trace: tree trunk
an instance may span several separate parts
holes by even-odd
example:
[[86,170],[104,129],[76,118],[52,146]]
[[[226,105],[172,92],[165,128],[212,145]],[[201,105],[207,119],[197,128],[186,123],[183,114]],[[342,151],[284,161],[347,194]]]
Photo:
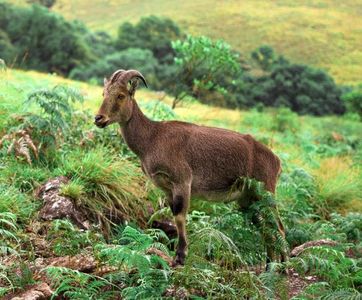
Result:
[[172,109],[174,110],[176,107],[177,101],[178,103],[178,99],[179,98],[175,97],[172,103]]

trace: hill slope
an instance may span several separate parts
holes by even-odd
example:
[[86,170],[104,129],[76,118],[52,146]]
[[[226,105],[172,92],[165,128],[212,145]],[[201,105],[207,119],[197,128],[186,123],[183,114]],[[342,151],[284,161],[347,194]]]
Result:
[[[171,217],[164,194],[142,175],[138,160],[119,139],[116,124],[106,129],[98,129],[93,123],[93,113],[100,105],[102,92],[101,87],[62,78],[54,75],[8,69],[0,72],[0,233],[0,299],[9,299],[36,291],[36,296],[43,292],[59,298],[79,299],[79,294],[84,299],[143,299],[142,294],[154,299],[184,298],[184,295],[196,295],[198,299],[243,299],[248,298],[289,299],[298,294],[300,299],[331,298],[335,295],[343,295],[338,299],[355,299],[360,295],[356,283],[360,282],[361,224],[362,196],[362,171],[360,167],[362,158],[362,122],[352,121],[352,116],[324,117],[299,116],[285,109],[274,109],[242,111],[215,108],[195,102],[184,102],[173,112],[169,109],[170,98],[159,93],[140,89],[135,96],[143,111],[154,119],[178,119],[250,133],[275,151],[282,160],[283,170],[277,188],[277,204],[286,227],[287,242],[280,236],[275,226],[274,208],[270,206],[271,196],[260,193],[264,200],[246,214],[237,212],[232,204],[191,201],[187,229],[190,250],[184,267],[169,269],[175,250],[170,236],[159,229],[150,229],[152,221],[163,221]],[[276,251],[301,245],[303,251],[284,263],[275,264],[276,270],[293,269],[292,276],[278,271],[266,273],[262,271],[266,260],[265,243],[272,239]],[[49,117],[60,120],[59,110],[54,108],[54,98],[63,100],[66,106],[67,98],[80,92],[85,100],[63,117],[67,124],[52,121],[54,126],[45,126]],[[40,88],[44,91],[37,96],[46,97],[43,114],[36,105],[23,104],[24,98]],[[57,90],[58,97],[51,98],[54,85],[65,85],[73,90],[71,94],[64,92],[70,89]],[[261,226],[250,222],[257,209]],[[166,229],[173,228],[168,220]],[[162,98],[164,103],[151,100]],[[323,290],[314,289],[317,283]],[[44,89],[52,89],[47,94]],[[82,219],[75,216],[74,210]]]
[[202,0],[168,1],[160,0],[146,1],[136,0],[131,2],[127,0],[111,1],[94,0],[91,5],[86,1],[82,0],[76,1],[58,0],[53,9],[69,19],[78,19],[83,21],[91,28],[95,30],[105,30],[115,35],[119,24],[126,21],[136,22],[141,16],[154,15],[169,17],[180,24],[186,31],[195,34],[207,35],[213,38],[222,38],[246,55],[249,55],[250,51],[263,44],[269,44],[278,51],[294,61],[311,64],[329,70],[339,83],[352,84],[361,81],[360,76],[362,70],[362,2],[351,0],[341,2],[336,0],[306,1],[297,0],[293,1],[289,0],[273,1],[247,0],[212,1]]

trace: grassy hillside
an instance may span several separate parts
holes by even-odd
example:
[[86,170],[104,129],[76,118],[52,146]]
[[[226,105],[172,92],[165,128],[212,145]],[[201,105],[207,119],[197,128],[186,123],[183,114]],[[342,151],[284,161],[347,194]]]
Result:
[[116,34],[119,24],[126,21],[136,22],[141,16],[155,15],[168,17],[176,21],[189,33],[207,35],[213,38],[222,38],[246,55],[252,50],[261,45],[268,44],[293,61],[305,63],[321,67],[329,71],[339,83],[354,84],[361,81],[360,76],[362,72],[362,5],[360,1],[352,0],[343,1],[331,0],[311,1],[293,0],[273,1],[248,0],[242,1],[208,1],[204,0],[168,1],[161,0],[145,1],[108,1],[94,0],[90,6],[88,1],[79,1],[57,0],[54,10],[62,14],[69,19],[78,19],[83,21],[91,28],[95,30],[105,30],[112,34]]
[[[93,116],[101,102],[102,87],[73,81],[48,74],[10,69],[0,74],[0,234],[5,238],[0,239],[0,297],[11,298],[35,287],[40,283],[50,286],[55,295],[66,296],[71,299],[144,299],[148,297],[160,299],[184,299],[192,296],[198,299],[290,299],[298,294],[301,299],[313,299],[319,296],[332,295],[347,299],[360,296],[361,253],[362,171],[362,122],[354,121],[352,116],[318,118],[306,116],[301,117],[285,109],[240,111],[214,108],[192,101],[184,102],[173,112],[169,109],[170,97],[148,90],[137,90],[136,97],[143,111],[153,119],[177,119],[249,133],[275,151],[282,160],[283,171],[278,183],[276,200],[286,229],[286,240],[275,232],[270,195],[259,193],[263,200],[246,212],[239,212],[234,204],[212,203],[193,200],[187,222],[190,251],[184,267],[170,268],[170,262],[175,253],[175,237],[151,226],[156,221],[173,220],[164,195],[141,173],[139,161],[122,142],[116,125],[103,130],[93,126]],[[63,107],[76,90],[83,96],[85,102],[76,104],[68,115],[62,115],[66,123],[59,127],[45,127],[38,117],[48,117],[49,113],[39,114],[39,107],[23,103],[29,94],[39,89],[48,90],[44,95],[50,95],[57,84],[72,89],[58,106]],[[59,176],[65,176],[69,181],[58,186],[58,196],[66,197],[86,221],[73,222],[66,218],[45,221],[40,213],[46,199],[40,200],[39,188],[50,179]],[[287,245],[292,248],[308,241],[329,239],[329,246],[318,244],[301,252],[287,262],[274,264],[270,272],[265,272],[265,236],[272,238],[276,252]],[[263,226],[250,222],[256,210]],[[280,272],[286,268],[293,268],[293,272],[287,274]],[[45,107],[55,98],[47,98]],[[49,114],[56,119],[60,116],[53,112]],[[50,133],[55,139],[45,139]]]
[[[321,163],[325,156],[332,156],[342,154],[350,159],[349,153],[355,153],[347,147],[343,149],[343,143],[353,143],[362,139],[362,123],[335,116],[327,117],[298,116],[293,113],[284,115],[273,109],[267,109],[263,112],[252,111],[243,111],[227,109],[205,105],[195,101],[187,100],[174,110],[174,119],[198,123],[199,125],[216,126],[246,133],[254,134],[279,153],[287,153],[288,161],[304,166],[310,171]],[[1,107],[0,114],[3,123],[9,117],[9,113],[25,113],[29,108],[22,103],[30,92],[39,89],[48,89],[56,85],[66,85],[79,90],[86,100],[77,107],[81,110],[88,110],[92,115],[96,113],[102,101],[102,88],[98,86],[71,80],[57,76],[33,71],[9,70],[1,73],[0,87]],[[142,89],[137,92],[136,97],[142,107],[146,107],[146,112],[152,118],[152,111],[147,110],[147,103],[161,101],[167,105],[171,105],[173,98],[159,92],[155,92],[151,90]],[[304,152],[312,146],[319,147],[323,139],[331,143],[336,142],[342,149],[335,149],[335,153],[330,149],[313,149],[313,153]],[[287,140],[290,135],[296,135],[303,139],[301,143],[295,144],[293,139]],[[93,127],[91,118],[86,127]],[[312,154],[323,154],[314,156],[314,162],[311,161]],[[118,127],[112,125],[113,131]],[[308,147],[303,142],[310,144]],[[95,128],[95,130],[103,131]]]

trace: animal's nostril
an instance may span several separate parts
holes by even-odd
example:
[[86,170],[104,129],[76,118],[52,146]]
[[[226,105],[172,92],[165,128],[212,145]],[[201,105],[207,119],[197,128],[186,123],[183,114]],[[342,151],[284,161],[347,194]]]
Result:
[[96,115],[95,118],[95,122],[98,122],[103,119],[103,116],[101,115]]

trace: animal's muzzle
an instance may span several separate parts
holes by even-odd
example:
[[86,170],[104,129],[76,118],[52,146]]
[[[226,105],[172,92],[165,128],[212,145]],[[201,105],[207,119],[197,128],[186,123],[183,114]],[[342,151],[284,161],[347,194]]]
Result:
[[103,128],[107,126],[109,122],[108,118],[104,117],[106,116],[100,115],[96,115],[95,118],[94,124],[98,127]]

